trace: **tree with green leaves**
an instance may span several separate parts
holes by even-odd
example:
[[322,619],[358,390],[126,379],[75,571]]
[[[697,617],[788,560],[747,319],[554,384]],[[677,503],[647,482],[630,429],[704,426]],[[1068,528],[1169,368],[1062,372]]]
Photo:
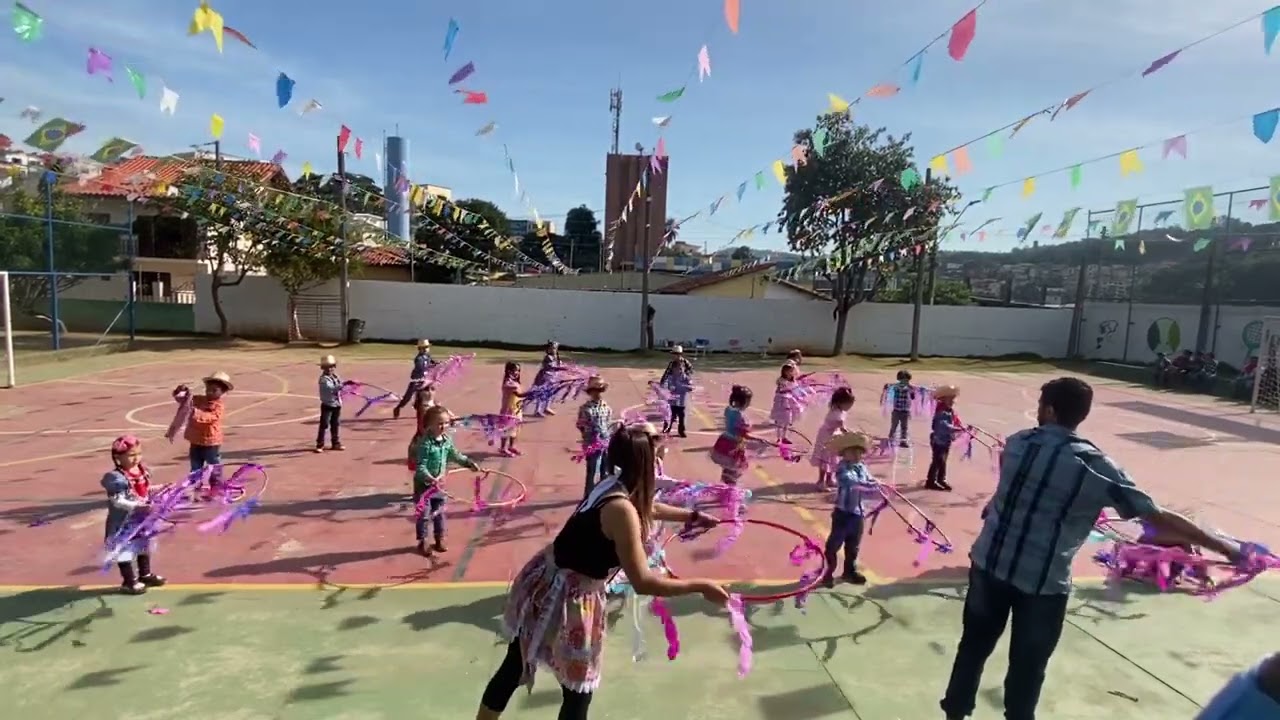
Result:
[[[54,190],[50,209],[43,187],[33,193],[19,189],[6,193],[0,200],[4,215],[0,217],[0,271],[44,273],[49,271],[49,230],[52,225],[54,273],[113,274],[126,268],[127,249],[123,240],[129,232],[126,228],[95,225],[87,222],[84,205],[77,199]],[[40,305],[51,297],[53,288],[64,292],[87,278],[64,274],[46,275],[14,275],[10,276],[11,306],[21,314],[35,314],[43,310]]]
[[751,260],[754,256],[753,249],[746,245],[735,248],[732,252],[730,258],[732,260],[739,260],[744,261]]
[[[879,129],[855,123],[849,113],[831,113],[819,117],[817,127],[795,132],[793,142],[807,151],[807,158],[788,170],[783,203],[777,220],[786,230],[790,249],[812,256],[830,254],[823,272],[831,283],[836,327],[833,354],[842,354],[848,314],[855,304],[871,298],[883,283],[886,271],[896,271],[900,265],[922,262],[928,249],[936,243],[938,223],[960,194],[943,178],[912,182],[915,171],[910,135],[896,138]],[[883,263],[886,252],[898,258],[887,262],[888,267],[873,269],[867,259]]]
[[[581,270],[599,270],[602,262],[601,250],[603,237],[599,229],[599,221],[592,210],[585,205],[581,205],[568,211],[565,217],[563,235],[564,254],[560,258],[571,268]],[[561,245],[553,244],[557,253],[561,253]]]
[[[973,303],[972,293],[968,285],[961,281],[944,279],[937,282],[934,288],[933,299],[933,305],[969,305]],[[894,303],[913,303],[915,294],[915,277],[907,277],[895,288],[881,288],[874,297],[875,302]]]

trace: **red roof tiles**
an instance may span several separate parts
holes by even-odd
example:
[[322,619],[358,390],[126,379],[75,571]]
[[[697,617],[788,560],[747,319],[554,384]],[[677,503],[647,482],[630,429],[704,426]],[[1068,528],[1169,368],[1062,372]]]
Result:
[[[101,174],[82,183],[79,179],[70,179],[62,185],[62,191],[70,195],[106,197],[123,197],[145,188],[149,191],[159,184],[172,184],[182,179],[187,168],[192,167],[192,162],[176,158],[162,158],[142,156],[128,159],[114,165],[104,167]],[[258,182],[265,183],[280,178],[288,181],[281,166],[269,162],[238,160],[223,160],[223,166],[227,174]]]

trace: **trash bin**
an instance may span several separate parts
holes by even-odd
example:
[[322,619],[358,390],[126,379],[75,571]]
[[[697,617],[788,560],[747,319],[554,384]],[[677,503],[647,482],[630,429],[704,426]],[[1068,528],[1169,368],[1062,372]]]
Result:
[[357,318],[352,318],[348,320],[346,331],[346,342],[350,344],[359,344],[362,340],[363,334],[365,330],[365,321]]

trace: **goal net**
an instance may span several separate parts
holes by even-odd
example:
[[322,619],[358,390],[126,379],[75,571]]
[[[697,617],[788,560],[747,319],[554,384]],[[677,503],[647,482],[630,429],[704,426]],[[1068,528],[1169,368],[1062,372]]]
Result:
[[1275,412],[1280,411],[1280,317],[1268,317],[1263,321],[1257,355],[1257,364],[1253,374],[1252,387],[1251,411],[1265,410]]

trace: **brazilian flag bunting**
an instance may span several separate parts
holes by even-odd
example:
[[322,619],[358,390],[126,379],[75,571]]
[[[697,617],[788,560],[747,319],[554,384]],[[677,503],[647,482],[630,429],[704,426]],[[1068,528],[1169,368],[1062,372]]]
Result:
[[1185,190],[1184,209],[1186,230],[1206,230],[1211,228],[1214,220],[1213,195],[1213,189],[1209,186],[1203,186]]

